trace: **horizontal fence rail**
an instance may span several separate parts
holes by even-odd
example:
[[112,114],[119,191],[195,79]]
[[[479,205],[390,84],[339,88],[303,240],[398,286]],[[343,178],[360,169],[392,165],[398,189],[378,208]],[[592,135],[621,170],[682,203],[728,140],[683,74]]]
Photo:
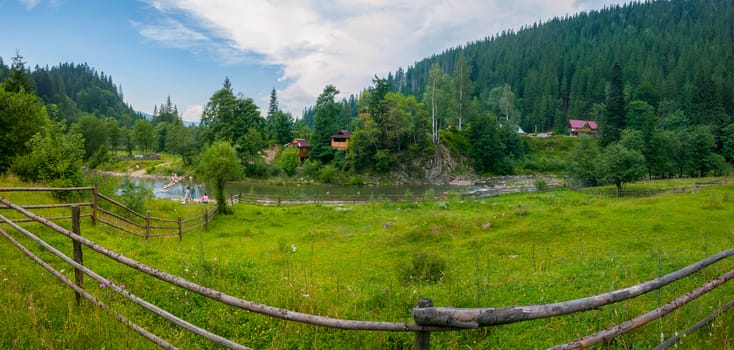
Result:
[[[22,217],[13,219],[0,214],[0,222],[7,224],[72,266],[78,271],[101,283],[106,283],[118,294],[196,335],[228,348],[245,349],[248,348],[190,323],[110,282],[82,262],[81,246],[120,264],[134,269],[146,275],[229,306],[284,320],[331,328],[358,331],[413,332],[415,336],[415,349],[427,349],[430,345],[430,333],[436,331],[456,331],[572,314],[597,309],[603,306],[628,300],[661,288],[734,255],[734,248],[720,252],[683,268],[652,280],[629,287],[584,298],[549,304],[515,306],[495,308],[466,308],[434,307],[430,299],[420,300],[412,310],[413,322],[393,322],[350,320],[310,314],[280,308],[242,299],[159,270],[106,248],[79,234],[79,218],[86,216],[134,235],[146,238],[190,232],[207,226],[217,214],[217,208],[205,206],[203,214],[187,219],[162,219],[146,214],[137,213],[106,196],[98,194],[95,187],[73,189],[93,192],[93,202],[64,205],[20,205],[0,196],[0,203]],[[734,269],[651,311],[620,324],[555,347],[557,349],[571,349],[584,348],[613,338],[644,325],[677,309],[734,278]],[[176,347],[110,309],[85,290],[78,274],[76,283],[68,279],[14,240],[6,231],[0,228],[0,233],[28,256],[74,290],[78,298],[83,297],[112,314],[115,318],[159,346],[172,349]],[[75,245],[74,259],[70,258],[18,224],[29,221],[36,222],[70,239]],[[48,218],[28,210],[68,208],[72,209],[72,230],[65,229]],[[687,330],[685,334],[695,331],[734,305],[734,299]],[[227,199],[233,204],[252,200],[245,195],[238,194]],[[676,336],[662,343],[660,348],[671,346],[678,340]],[[80,215],[79,207],[91,208],[91,213]],[[173,233],[160,232],[160,230],[178,230]],[[54,189],[40,189],[48,192]]]

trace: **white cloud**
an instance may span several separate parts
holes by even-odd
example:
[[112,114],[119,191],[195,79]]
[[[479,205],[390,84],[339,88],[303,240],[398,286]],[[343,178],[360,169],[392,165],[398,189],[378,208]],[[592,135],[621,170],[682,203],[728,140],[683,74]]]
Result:
[[37,6],[40,1],[41,0],[19,0],[20,3],[25,6],[27,10],[31,10],[35,7]]
[[498,33],[506,29],[517,29],[521,26],[590,9],[597,9],[614,2],[614,0],[563,0],[559,1],[521,0],[517,1],[491,0],[335,0],[328,2],[313,0],[234,1],[223,0],[145,0],[166,19],[156,24],[139,26],[140,33],[146,37],[172,47],[200,51],[206,48],[222,62],[231,63],[246,61],[282,67],[280,80],[289,82],[286,88],[278,93],[282,107],[295,113],[312,104],[327,84],[334,84],[346,96],[369,86],[374,75],[383,76],[401,66],[406,67],[426,56]]
[[183,121],[192,122],[199,122],[204,108],[204,106],[200,105],[188,105],[183,112],[181,117]]
[[[32,11],[35,7],[41,3],[41,0],[18,0],[21,4],[21,5],[25,6],[28,11]],[[51,7],[58,7],[60,4],[61,0],[48,0],[48,6]]]

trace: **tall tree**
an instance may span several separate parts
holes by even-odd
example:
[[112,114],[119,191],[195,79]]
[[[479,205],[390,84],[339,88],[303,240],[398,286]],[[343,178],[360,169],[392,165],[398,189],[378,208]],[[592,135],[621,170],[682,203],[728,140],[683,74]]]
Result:
[[601,139],[603,145],[608,145],[620,139],[621,132],[625,127],[625,110],[624,85],[622,75],[622,67],[616,62],[612,68],[611,72],[609,93],[607,97],[607,111],[605,118],[601,124]]
[[122,138],[122,130],[120,129],[119,122],[115,119],[111,117],[105,118],[105,127],[107,131],[108,135],[108,144],[113,153],[113,155],[116,154],[117,149],[121,142]]
[[459,54],[453,73],[453,83],[455,87],[457,102],[458,129],[461,131],[465,114],[469,110],[469,106],[471,102],[471,95],[473,92],[473,84],[470,77],[471,67],[466,61],[462,50]]
[[329,84],[324,89],[317,99],[316,105],[315,109],[316,113],[314,117],[313,139],[311,143],[311,156],[326,163],[333,159],[334,153],[330,145],[330,137],[337,132],[337,117],[340,112],[340,106],[334,99],[339,92],[334,86]]
[[106,150],[106,146],[108,137],[108,130],[105,123],[101,120],[94,116],[86,114],[79,118],[77,122],[73,124],[70,132],[81,135],[83,142],[83,157],[85,160],[90,158],[92,155],[101,150]]
[[18,51],[13,59],[13,60],[9,74],[3,85],[6,91],[15,92],[21,92],[34,93],[31,81],[28,76],[23,58]]
[[199,167],[202,177],[214,184],[215,196],[219,213],[226,214],[230,212],[227,208],[227,202],[224,187],[226,181],[237,179],[243,174],[237,153],[233,147],[227,141],[217,141],[206,148],[202,154]]
[[222,88],[213,94],[203,112],[201,124],[204,141],[208,143],[216,141],[226,141],[233,145],[238,143],[242,136],[246,134],[250,128],[254,128],[263,134],[265,126],[265,120],[261,115],[257,106],[252,99],[234,95],[229,79],[227,77]]
[[133,132],[132,136],[135,142],[139,148],[144,154],[153,148],[155,142],[155,138],[154,131],[152,124],[148,121],[144,119],[138,119],[135,123],[132,132]]

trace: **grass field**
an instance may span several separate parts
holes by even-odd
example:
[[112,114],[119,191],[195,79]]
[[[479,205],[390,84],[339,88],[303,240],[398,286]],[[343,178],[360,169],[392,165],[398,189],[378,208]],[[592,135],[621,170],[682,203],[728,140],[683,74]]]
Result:
[[[376,202],[344,206],[311,205],[272,207],[238,204],[232,216],[218,216],[207,232],[188,233],[180,243],[176,237],[143,240],[103,227],[82,226],[82,234],[106,247],[160,269],[240,298],[292,310],[340,318],[382,321],[411,321],[410,312],[420,297],[432,298],[435,306],[488,307],[547,303],[573,299],[634,285],[681,268],[734,245],[734,189],[731,185],[643,198],[613,198],[563,190],[462,201],[453,196],[441,201]],[[4,240],[0,240],[0,313],[6,316],[0,329],[0,348],[153,348],[149,343],[88,303],[76,307],[73,293]],[[211,300],[163,283],[86,250],[85,265],[123,285],[129,291],[211,331],[256,349],[413,348],[413,333],[391,333],[342,331],[286,322],[219,305]],[[458,332],[432,333],[432,349],[507,349],[546,348],[621,323],[683,294],[732,268],[732,261],[723,261],[685,280],[633,300],[582,314]],[[668,316],[606,343],[603,348],[637,349],[654,347],[665,337],[684,330],[733,298],[734,289],[729,283]],[[212,343],[194,337],[157,316],[140,309],[87,279],[87,289],[138,323],[182,348],[218,348]],[[678,346],[693,349],[734,349],[734,313],[728,312]],[[70,268],[16,233],[10,233],[72,278]],[[70,255],[72,246],[67,239],[39,229],[39,235]],[[662,188],[672,184],[648,183],[630,184],[630,188]],[[170,202],[151,203],[168,212],[176,210]]]

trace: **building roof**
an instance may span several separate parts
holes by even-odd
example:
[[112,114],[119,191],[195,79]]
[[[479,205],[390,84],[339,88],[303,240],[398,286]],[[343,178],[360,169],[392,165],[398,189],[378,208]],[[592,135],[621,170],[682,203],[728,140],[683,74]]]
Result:
[[570,121],[569,119],[569,124],[570,128],[575,129],[581,129],[587,126],[592,130],[597,130],[598,128],[596,121],[584,120],[577,120],[571,119]]
[[351,138],[351,134],[350,131],[345,130],[341,130],[336,134],[331,136],[331,139],[338,138],[344,138],[348,139]]
[[310,146],[308,142],[304,139],[296,138],[291,141],[291,144],[294,145],[299,148],[309,148]]

